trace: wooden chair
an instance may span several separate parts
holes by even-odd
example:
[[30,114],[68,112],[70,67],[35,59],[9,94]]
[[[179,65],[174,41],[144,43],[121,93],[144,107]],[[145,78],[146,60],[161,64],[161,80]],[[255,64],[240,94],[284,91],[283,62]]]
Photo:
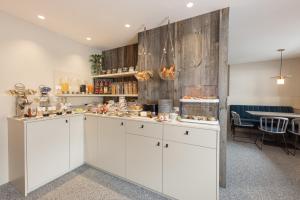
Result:
[[276,117],[261,117],[260,120],[260,124],[259,129],[262,133],[261,141],[261,145],[259,146],[257,143],[258,139],[258,135],[255,142],[258,148],[259,148],[261,151],[263,146],[265,137],[266,134],[271,135],[278,135],[282,136],[284,142],[285,148],[286,153],[289,154],[285,137],[285,135],[288,123],[288,118]]
[[295,156],[296,155],[297,145],[298,140],[298,136],[300,136],[300,118],[295,118],[297,119],[293,119],[291,122],[292,125],[291,130],[289,130],[287,131],[295,136],[294,147],[294,152],[290,152],[291,154]]
[[250,138],[248,137],[244,137],[236,136],[236,132],[235,129],[238,128],[253,128],[254,126],[254,124],[250,123],[242,122],[242,121],[239,114],[237,112],[233,111],[231,111],[232,119],[231,123],[232,135],[233,140],[237,141],[235,139],[236,137],[245,138]]

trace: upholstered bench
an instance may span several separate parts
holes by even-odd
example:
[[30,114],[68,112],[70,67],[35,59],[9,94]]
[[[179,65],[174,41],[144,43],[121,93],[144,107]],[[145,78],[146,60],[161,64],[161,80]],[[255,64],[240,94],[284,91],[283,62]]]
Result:
[[294,111],[293,107],[287,106],[270,106],[252,105],[230,105],[230,114],[232,110],[239,114],[242,122],[256,124],[254,125],[258,126],[260,121],[260,117],[252,115],[246,112],[247,111],[254,111],[273,112],[278,112],[293,113]]

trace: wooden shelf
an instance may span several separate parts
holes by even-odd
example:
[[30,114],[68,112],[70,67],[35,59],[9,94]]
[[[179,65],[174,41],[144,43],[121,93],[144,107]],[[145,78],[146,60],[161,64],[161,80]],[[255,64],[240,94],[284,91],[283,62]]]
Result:
[[138,94],[58,94],[55,96],[60,97],[138,97]]
[[219,103],[219,99],[180,99],[180,102],[187,103]]
[[111,74],[109,74],[97,75],[91,77],[95,78],[116,78],[127,77],[134,76],[137,72],[138,71],[135,71],[131,72],[117,73]]

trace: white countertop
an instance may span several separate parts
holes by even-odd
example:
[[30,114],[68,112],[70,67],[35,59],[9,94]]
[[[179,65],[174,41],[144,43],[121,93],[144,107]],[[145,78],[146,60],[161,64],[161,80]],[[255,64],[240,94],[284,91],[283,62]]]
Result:
[[85,113],[81,114],[73,113],[71,114],[55,115],[56,114],[52,115],[51,115],[47,117],[39,116],[41,117],[24,118],[26,117],[8,117],[9,120],[13,120],[23,122],[31,122],[45,120],[57,119],[62,118],[75,116],[79,116],[84,114]]
[[150,123],[154,123],[170,125],[181,126],[193,128],[199,128],[213,130],[219,131],[221,126],[217,125],[202,124],[190,123],[180,122],[176,120],[177,121],[165,121],[161,122],[154,119],[155,118],[139,117],[122,117],[105,115],[101,114],[89,113],[85,113],[85,115],[103,117],[112,118],[128,120],[141,121]]
[[53,115],[48,116],[50,117],[40,117],[26,118],[10,117],[7,119],[12,120],[13,120],[21,122],[27,122],[25,123],[46,120],[56,119],[68,117],[83,115],[101,117],[111,118],[128,120],[141,121],[147,123],[154,123],[170,125],[181,126],[193,128],[199,128],[213,130],[219,131],[221,126],[217,125],[201,124],[192,123],[180,122],[176,120],[177,121],[165,121],[161,122],[154,119],[155,118],[139,117],[126,117],[112,116],[103,114],[87,113],[82,113],[76,114],[72,113],[74,114]]

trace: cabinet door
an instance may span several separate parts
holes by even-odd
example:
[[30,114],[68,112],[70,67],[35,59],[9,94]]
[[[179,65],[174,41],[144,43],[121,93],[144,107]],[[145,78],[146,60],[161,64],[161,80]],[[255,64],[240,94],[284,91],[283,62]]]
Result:
[[163,148],[163,193],[165,194],[181,200],[216,200],[217,196],[217,180],[216,173],[217,175],[216,160],[216,150],[197,146],[173,142],[165,141]]
[[31,191],[44,184],[60,176],[65,173],[69,170],[69,127],[68,118],[61,118],[59,119],[47,120],[32,122],[27,123],[27,128],[26,132],[27,136],[26,154],[27,158],[27,165],[28,191]]
[[70,169],[74,169],[80,166],[84,163],[84,125],[83,116],[73,116],[75,117],[70,117]]
[[102,169],[118,176],[125,177],[125,137],[124,122],[119,119],[106,118],[102,117],[104,118],[100,118],[99,129],[99,143],[100,161],[99,165]]
[[158,192],[162,192],[162,141],[158,139],[150,138],[142,136],[130,134],[127,134],[126,137],[127,140],[126,145],[126,172],[127,178],[135,182],[145,186]]
[[97,116],[86,116],[85,119],[85,131],[84,146],[84,150],[85,162],[90,165],[97,167],[98,163],[98,120],[99,120]]

